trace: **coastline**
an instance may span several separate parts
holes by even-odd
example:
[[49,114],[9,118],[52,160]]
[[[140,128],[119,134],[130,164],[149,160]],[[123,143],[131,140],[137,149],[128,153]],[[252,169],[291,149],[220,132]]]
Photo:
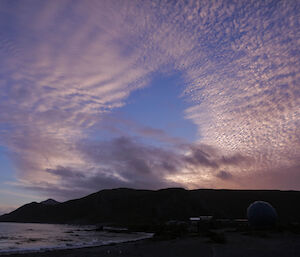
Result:
[[207,237],[198,236],[181,238],[169,240],[163,240],[143,239],[135,241],[92,247],[88,247],[72,249],[56,250],[42,252],[2,255],[0,256],[19,257],[60,257],[64,256],[71,257],[114,257],[118,256],[129,257],[197,257],[201,256],[208,257],[238,257],[242,256],[247,257],[258,257],[262,256],[267,257],[300,256],[300,235],[287,232],[281,233],[266,233],[259,235],[248,235],[238,232],[225,232],[226,242],[222,244],[215,243]]
[[0,251],[0,257],[3,256],[31,256],[35,254],[38,256],[45,253],[59,252],[71,250],[75,250],[89,248],[96,248],[106,246],[112,246],[120,244],[131,243],[139,241],[148,240],[152,238],[154,234],[152,233],[146,233],[138,232],[141,236],[137,238],[131,239],[127,239],[113,240],[101,243],[101,244],[97,243],[93,244],[86,244],[63,246],[59,246],[51,248],[45,248],[39,249],[35,248],[29,249],[23,250],[25,249],[7,251],[1,252],[1,248]]

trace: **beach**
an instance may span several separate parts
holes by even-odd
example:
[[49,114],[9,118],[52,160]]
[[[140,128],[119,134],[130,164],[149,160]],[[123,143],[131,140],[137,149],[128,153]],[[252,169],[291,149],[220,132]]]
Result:
[[161,240],[147,239],[134,242],[130,242],[104,246],[75,249],[50,251],[36,253],[16,254],[8,255],[11,257],[73,257],[115,257],[119,256],[128,257],[200,257],[198,256],[208,257],[284,257],[282,256],[295,257],[300,256],[300,235],[288,232],[276,233],[263,233],[252,235],[239,232],[225,232],[224,235],[226,241],[222,243],[216,243],[211,238],[204,236],[192,236],[181,238],[165,240]]

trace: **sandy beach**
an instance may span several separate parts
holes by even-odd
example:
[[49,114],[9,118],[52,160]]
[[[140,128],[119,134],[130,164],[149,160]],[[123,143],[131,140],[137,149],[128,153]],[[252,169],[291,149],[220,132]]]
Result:
[[13,257],[17,256],[21,257],[110,257],[115,257],[119,256],[128,257],[197,257],[201,256],[206,257],[285,257],[283,256],[293,257],[300,256],[300,234],[287,233],[263,233],[259,235],[247,235],[240,232],[225,232],[226,243],[215,243],[210,238],[199,236],[157,241],[150,239],[113,245],[75,249],[65,250],[51,251],[40,253],[14,254],[8,256]]

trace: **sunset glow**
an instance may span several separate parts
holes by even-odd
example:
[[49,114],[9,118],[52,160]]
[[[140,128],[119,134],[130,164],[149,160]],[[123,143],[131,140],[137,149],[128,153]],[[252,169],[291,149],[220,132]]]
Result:
[[300,56],[299,52],[300,28],[299,20],[300,2],[272,0],[260,1],[192,1],[113,1],[73,1],[63,0],[29,1],[1,0],[0,6],[0,214],[26,202],[43,200],[50,197],[62,201],[81,196],[103,189],[121,187],[156,189],[167,187],[202,188],[274,189],[300,190]]

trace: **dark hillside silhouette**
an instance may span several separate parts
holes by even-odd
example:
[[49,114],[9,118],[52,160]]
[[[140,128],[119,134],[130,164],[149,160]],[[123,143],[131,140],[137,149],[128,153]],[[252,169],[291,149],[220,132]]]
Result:
[[273,205],[276,209],[281,222],[288,222],[299,221],[300,217],[300,207],[298,203],[300,198],[300,192],[296,191],[256,190],[216,190],[210,189],[188,190],[177,188],[164,189],[155,191],[149,190],[139,190],[120,188],[119,189],[103,190],[80,199],[73,200],[62,203],[55,202],[55,204],[33,203],[27,204],[10,213],[0,216],[0,221],[19,222],[60,223],[92,224],[99,223],[111,223],[127,225],[150,224],[155,224],[170,220],[185,220],[192,216],[207,215],[213,215],[217,218],[245,218],[248,205],[257,200],[267,201]]

